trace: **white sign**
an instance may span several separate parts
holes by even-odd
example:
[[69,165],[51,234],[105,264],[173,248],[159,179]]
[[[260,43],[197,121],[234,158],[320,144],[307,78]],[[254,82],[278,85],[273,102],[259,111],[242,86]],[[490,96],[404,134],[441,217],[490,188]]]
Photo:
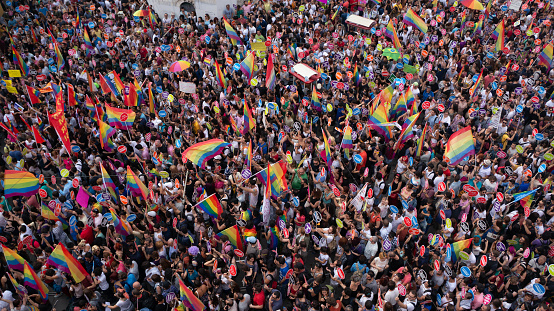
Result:
[[194,83],[190,82],[184,82],[180,81],[179,84],[179,90],[182,92],[191,94],[196,93],[196,86]]
[[509,8],[510,9],[516,11],[516,12],[519,11],[520,8],[522,4],[522,0],[512,0],[510,5]]

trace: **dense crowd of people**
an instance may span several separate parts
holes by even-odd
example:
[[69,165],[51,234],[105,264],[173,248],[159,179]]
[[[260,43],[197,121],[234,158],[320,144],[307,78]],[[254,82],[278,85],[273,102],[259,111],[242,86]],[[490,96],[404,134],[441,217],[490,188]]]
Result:
[[[227,310],[366,311],[381,310],[554,310],[554,206],[552,199],[554,176],[554,73],[552,58],[554,12],[549,1],[407,1],[372,0],[251,1],[238,5],[227,5],[222,16],[202,16],[183,10],[160,16],[145,0],[94,1],[4,0],[0,41],[2,129],[0,241],[3,247],[0,310]],[[196,146],[223,141],[211,156]],[[23,188],[21,180],[32,182],[25,171],[38,179],[37,188]],[[369,27],[351,18],[355,15],[372,21]]]

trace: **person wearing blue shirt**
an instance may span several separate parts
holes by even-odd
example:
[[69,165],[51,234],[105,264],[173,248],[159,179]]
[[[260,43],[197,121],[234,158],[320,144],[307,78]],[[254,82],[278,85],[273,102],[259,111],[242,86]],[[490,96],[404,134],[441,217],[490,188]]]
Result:
[[426,101],[430,100],[434,97],[434,93],[431,90],[430,86],[427,86],[425,90],[422,94],[422,101]]

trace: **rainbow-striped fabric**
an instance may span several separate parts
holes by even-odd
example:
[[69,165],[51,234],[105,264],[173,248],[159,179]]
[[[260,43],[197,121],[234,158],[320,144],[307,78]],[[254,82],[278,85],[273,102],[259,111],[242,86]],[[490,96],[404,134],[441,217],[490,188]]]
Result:
[[215,218],[219,218],[223,211],[223,210],[220,203],[215,194],[213,194],[208,197],[202,201],[197,204],[196,207],[197,207],[206,213],[211,217]]
[[202,142],[198,143],[186,149],[183,154],[183,158],[185,158],[189,160],[201,168],[205,168],[207,161],[222,153],[224,149],[231,144],[219,139],[212,139]]
[[82,282],[89,275],[78,260],[75,259],[61,242],[54,250],[51,254],[46,263],[52,266],[56,267],[60,270],[66,273],[70,274],[77,283]]
[[4,176],[4,194],[6,198],[17,196],[29,197],[37,193],[39,189],[39,182],[37,178],[31,173],[23,171],[6,170]]
[[445,153],[445,157],[447,158],[447,162],[451,165],[455,165],[462,161],[465,157],[470,156],[475,154],[475,150],[472,132],[470,126],[464,128],[459,130],[451,136],[446,146]]
[[409,25],[418,29],[422,32],[426,34],[428,30],[428,26],[425,23],[422,18],[418,16],[416,12],[415,12],[410,8],[404,16],[403,20],[404,24],[405,24]]

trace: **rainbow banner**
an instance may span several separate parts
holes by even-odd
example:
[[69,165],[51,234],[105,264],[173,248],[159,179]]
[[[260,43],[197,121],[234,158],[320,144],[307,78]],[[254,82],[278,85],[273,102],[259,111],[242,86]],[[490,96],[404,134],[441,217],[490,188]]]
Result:
[[105,103],[106,112],[107,116],[107,120],[110,126],[113,126],[117,128],[126,130],[132,127],[136,117],[136,113],[132,110],[123,109],[117,108],[112,107]]
[[185,285],[179,276],[179,284],[180,296],[182,303],[183,301],[184,306],[188,307],[191,311],[202,311],[206,308],[199,298],[195,296],[193,292],[187,287]]
[[553,45],[553,41],[551,41],[543,50],[539,56],[538,57],[538,65],[542,65],[550,69],[552,63],[554,47]]
[[13,269],[24,272],[24,266],[25,260],[15,251],[3,245],[2,244],[3,253],[7,263],[10,269]]
[[418,16],[416,12],[415,12],[410,8],[404,16],[403,21],[403,23],[409,25],[418,29],[422,32],[426,34],[428,30],[428,26],[425,23],[422,18]]
[[89,275],[78,260],[75,259],[62,243],[59,243],[45,263],[57,268],[62,271],[72,276],[76,283],[82,282]]
[[240,38],[237,33],[231,25],[227,20],[226,18],[223,18],[226,32],[229,37],[230,38],[233,45],[237,45],[237,43],[238,43],[242,45],[242,42]]
[[46,219],[51,220],[56,222],[59,221],[61,222],[64,229],[70,228],[68,222],[63,219],[62,217],[56,216],[54,212],[43,202],[41,202],[41,216]]
[[[286,164],[284,161],[280,161],[271,165],[269,172],[269,179],[271,183],[271,196],[276,199],[280,196],[281,192],[287,190],[288,188],[286,177],[285,175],[287,171]],[[267,187],[268,173],[267,168],[256,174],[256,177],[262,182],[265,187]]]
[[451,136],[447,143],[444,156],[446,157],[446,161],[451,165],[455,165],[462,161],[464,158],[475,154],[475,150],[472,132],[470,126],[464,128],[459,130]]
[[253,76],[254,70],[254,65],[255,55],[254,51],[250,51],[250,52],[243,61],[240,65],[240,69],[248,78],[248,82],[249,84]]
[[205,168],[207,161],[222,153],[224,149],[231,144],[219,139],[213,139],[198,143],[186,149],[183,154],[183,159],[185,158],[189,160],[201,168]]
[[465,250],[466,249],[471,247],[471,244],[473,239],[471,238],[472,239],[468,239],[456,242],[451,244],[450,248],[451,252],[451,258],[454,263],[458,260],[459,260],[460,252]]
[[130,166],[127,166],[127,183],[132,193],[136,195],[142,195],[142,197],[146,200],[147,200],[149,192],[149,190],[135,174],[131,169]]
[[118,197],[117,193],[118,193],[116,185],[114,183],[106,170],[100,162],[102,180],[108,191],[116,203],[118,202]]
[[240,233],[240,231],[237,225],[232,226],[234,227],[230,227],[224,230],[217,234],[217,235],[220,239],[222,236],[226,236],[229,238],[229,242],[237,249],[243,251],[243,244],[242,237]]
[[242,132],[243,136],[244,135],[254,128],[255,128],[256,124],[255,119],[253,118],[251,109],[249,108],[247,103],[245,99],[243,109],[243,118],[244,122]]
[[49,290],[48,289],[42,280],[38,277],[36,273],[29,264],[29,263],[25,261],[24,264],[24,285],[32,288],[37,290],[39,293],[40,297],[44,300],[48,298],[48,294]]
[[214,218],[219,218],[223,211],[223,210],[220,203],[215,194],[213,194],[208,197],[202,201],[198,203],[195,207],[197,207],[206,213],[210,216]]
[[21,171],[10,170],[6,170],[4,176],[4,194],[6,198],[17,196],[29,197],[37,193],[39,189],[39,181],[32,173]]

